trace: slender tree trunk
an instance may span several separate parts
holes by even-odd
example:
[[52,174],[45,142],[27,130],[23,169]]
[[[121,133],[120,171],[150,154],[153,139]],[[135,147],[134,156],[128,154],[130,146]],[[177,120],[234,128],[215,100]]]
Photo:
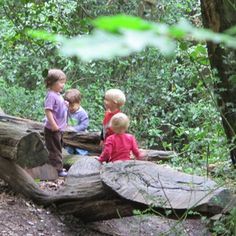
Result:
[[[208,52],[209,58],[211,65],[212,69],[216,69],[219,80],[215,85],[215,92],[217,99],[218,105],[221,112],[222,122],[228,141],[230,145],[230,154],[233,165],[236,165],[236,97],[236,49],[226,48],[222,45],[218,44],[215,44],[211,42],[207,42]],[[230,28],[236,24],[236,0],[201,0],[201,6],[203,22],[204,26],[211,29],[216,32],[222,32]]]

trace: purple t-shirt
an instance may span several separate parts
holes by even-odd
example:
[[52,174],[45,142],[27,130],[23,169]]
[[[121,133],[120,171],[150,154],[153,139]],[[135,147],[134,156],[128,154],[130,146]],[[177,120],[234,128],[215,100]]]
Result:
[[[59,130],[63,131],[66,127],[67,126],[66,122],[67,116],[67,108],[64,100],[60,93],[57,93],[51,90],[50,89],[47,93],[44,104],[44,108],[52,111],[54,119],[57,124],[59,128]],[[47,119],[46,119],[45,123],[45,127],[49,129],[51,129],[51,126]]]

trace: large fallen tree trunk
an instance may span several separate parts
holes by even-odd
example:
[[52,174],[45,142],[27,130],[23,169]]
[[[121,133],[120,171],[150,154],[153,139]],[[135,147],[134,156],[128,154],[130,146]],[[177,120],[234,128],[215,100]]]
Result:
[[[42,123],[30,120],[3,114],[0,114],[0,152],[0,156],[5,157],[12,159],[19,159],[20,166],[33,167],[38,166],[46,163],[48,158],[45,158],[46,153],[40,153],[43,151],[42,142],[39,138],[44,139],[43,130],[44,127]],[[100,140],[100,136],[99,132],[65,132],[63,136],[63,141],[65,145],[69,145],[83,149],[89,150],[90,155],[99,155],[102,151],[99,145]],[[164,160],[168,160],[172,158],[176,153],[172,151],[150,150],[144,150],[147,156],[150,161]],[[33,160],[27,160],[27,157],[34,157]],[[65,158],[70,158],[66,153]],[[31,162],[35,160],[35,164]],[[21,154],[17,155],[18,151]],[[21,155],[25,157],[20,158]],[[27,163],[22,163],[25,161]]]
[[57,192],[49,193],[42,191],[28,174],[19,166],[11,160],[6,160],[0,157],[0,177],[10,184],[15,191],[19,192],[40,204],[46,205],[53,204],[61,214],[72,214],[87,221],[106,219],[132,215],[134,209],[144,210],[151,207],[155,211],[160,211],[164,209],[169,209],[177,214],[190,209],[195,210],[201,213],[212,215],[220,212],[225,207],[232,197],[228,190],[217,186],[214,182],[203,177],[194,176],[181,173],[165,167],[157,165],[151,162],[137,161],[131,161],[112,163],[101,165],[96,159],[89,157],[85,157],[79,159],[70,169],[64,187]]

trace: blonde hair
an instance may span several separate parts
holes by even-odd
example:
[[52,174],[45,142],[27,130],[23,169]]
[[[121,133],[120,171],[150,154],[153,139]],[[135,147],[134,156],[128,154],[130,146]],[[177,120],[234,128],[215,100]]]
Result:
[[64,99],[70,103],[80,103],[82,98],[80,91],[77,89],[70,89],[66,91],[64,97]]
[[129,125],[129,120],[128,116],[123,113],[118,113],[114,115],[111,119],[111,124],[112,130],[116,133],[120,133],[125,130],[126,131],[128,129]]
[[126,100],[125,94],[119,89],[110,89],[106,91],[105,94],[105,98],[106,98],[112,101],[118,105],[119,106],[123,106],[125,104]]
[[45,82],[46,88],[51,88],[53,85],[54,84],[59,80],[66,80],[67,78],[65,74],[62,70],[58,69],[52,69],[48,70],[48,73],[46,79],[45,77]]

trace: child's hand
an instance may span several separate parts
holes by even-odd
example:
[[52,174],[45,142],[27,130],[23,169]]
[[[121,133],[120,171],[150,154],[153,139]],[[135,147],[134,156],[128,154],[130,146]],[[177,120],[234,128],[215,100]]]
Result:
[[101,163],[100,158],[97,156],[94,158]]
[[59,127],[57,125],[53,125],[51,128],[52,131],[54,132],[59,131]]
[[148,160],[148,156],[146,151],[142,150],[140,150],[140,159],[143,160]]
[[69,102],[68,101],[64,101],[67,108],[69,107]]
[[74,128],[71,126],[67,126],[65,130],[63,131],[68,132],[76,132]]

